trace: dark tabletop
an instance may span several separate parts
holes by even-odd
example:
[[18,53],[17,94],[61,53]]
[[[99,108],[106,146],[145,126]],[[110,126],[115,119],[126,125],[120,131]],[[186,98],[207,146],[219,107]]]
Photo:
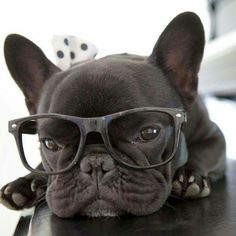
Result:
[[52,214],[45,203],[39,205],[36,209],[31,221],[29,235],[36,236],[62,236],[107,235],[111,236],[122,235],[137,235],[175,235],[182,236],[180,235],[215,236],[227,236],[236,235],[236,161],[229,161],[228,166],[228,170],[225,178],[212,185],[213,189],[211,197],[199,200],[186,200],[168,199],[167,204],[155,214],[143,217],[133,217],[129,216],[117,218],[102,218],[98,219],[78,218],[73,220],[61,219]]

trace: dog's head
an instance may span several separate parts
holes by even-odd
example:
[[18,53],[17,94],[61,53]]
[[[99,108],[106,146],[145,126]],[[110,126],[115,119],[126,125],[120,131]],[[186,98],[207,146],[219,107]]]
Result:
[[[5,46],[6,61],[11,74],[25,95],[26,104],[31,114],[38,113],[56,113],[80,117],[98,117],[138,107],[154,107],[185,108],[190,106],[197,94],[197,76],[203,53],[204,43],[204,31],[199,18],[194,13],[184,13],[177,16],[164,30],[149,57],[142,57],[128,54],[114,55],[96,60],[92,60],[81,63],[65,71],[60,71],[53,63],[49,61],[38,47],[26,38],[18,35],[11,35],[6,39]],[[74,168],[64,174],[51,176],[49,178],[47,193],[47,202],[54,213],[62,217],[71,217],[77,214],[93,216],[108,216],[129,213],[136,215],[145,215],[157,211],[164,203],[170,193],[172,179],[176,169],[186,162],[187,152],[183,132],[180,136],[179,147],[173,160],[160,168],[143,170],[137,170],[118,164],[104,146],[100,134],[92,131],[87,137],[81,160]],[[140,139],[144,127],[152,128],[153,117],[151,113],[147,120],[141,120],[133,116],[131,124],[123,124],[111,134],[117,142],[123,142],[123,146],[134,154],[138,160],[147,151],[137,152],[120,134],[124,133],[135,138],[135,149],[143,150],[148,147],[149,153],[160,158],[160,150],[164,153],[166,142],[162,143],[162,149],[156,146],[161,145],[155,142],[156,134],[145,133],[148,135],[147,140]],[[64,145],[62,149],[54,149],[52,154],[43,150],[43,160],[47,159],[50,154],[55,159],[61,156],[65,159],[75,155],[73,145]],[[64,132],[62,137],[69,137],[75,144],[77,137],[66,132],[67,128],[59,127]],[[58,140],[50,140],[50,145],[54,148]]]

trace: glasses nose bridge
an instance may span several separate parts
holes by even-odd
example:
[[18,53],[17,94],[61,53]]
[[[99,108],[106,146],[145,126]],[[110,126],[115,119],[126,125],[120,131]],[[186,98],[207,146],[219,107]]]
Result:
[[85,129],[86,134],[93,132],[103,133],[102,132],[102,131],[104,127],[104,120],[106,120],[102,117],[95,117],[93,118],[85,118],[83,121]]

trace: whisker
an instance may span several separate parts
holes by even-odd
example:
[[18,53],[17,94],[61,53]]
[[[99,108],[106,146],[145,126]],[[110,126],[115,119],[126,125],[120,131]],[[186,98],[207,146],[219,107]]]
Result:
[[168,202],[167,203],[166,201],[165,206],[171,208],[172,210],[176,210],[176,206],[175,208],[174,205],[173,205]]
[[38,208],[42,206],[46,201],[42,201],[41,199],[41,202],[38,202],[37,207]]
[[34,207],[35,206],[42,201],[45,201],[46,199],[46,197],[45,192],[39,196],[38,197],[35,201],[33,201],[31,205],[30,206],[30,207]]
[[180,200],[185,201],[187,200],[183,198],[172,194],[170,194],[169,197]]

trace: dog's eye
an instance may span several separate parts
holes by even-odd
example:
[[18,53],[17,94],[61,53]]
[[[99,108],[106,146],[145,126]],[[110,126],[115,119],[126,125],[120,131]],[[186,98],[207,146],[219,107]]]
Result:
[[42,140],[42,142],[47,149],[54,152],[59,151],[61,148],[57,145],[55,141],[51,139],[46,138]]
[[140,135],[142,139],[142,140],[147,141],[153,140],[154,139],[159,135],[160,129],[161,128],[155,127],[145,127],[147,128],[143,128],[140,132]]

